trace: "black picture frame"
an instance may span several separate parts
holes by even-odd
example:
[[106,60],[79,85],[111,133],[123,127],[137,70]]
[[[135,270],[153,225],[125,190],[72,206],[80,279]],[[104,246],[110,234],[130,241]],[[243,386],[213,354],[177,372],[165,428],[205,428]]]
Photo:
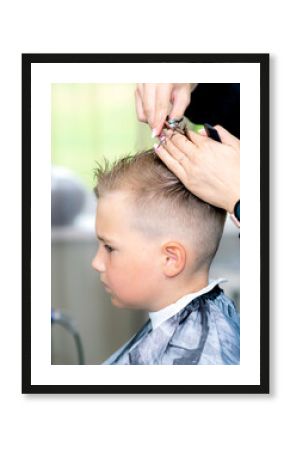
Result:
[[[269,394],[269,58],[269,54],[188,54],[22,54],[22,61],[22,393],[36,393],[115,394],[242,394]],[[260,379],[260,383],[253,385],[148,385],[38,385],[31,383],[31,250],[31,80],[31,68],[33,63],[42,64],[53,63],[57,64],[109,63],[113,62],[123,64],[132,63],[204,63],[208,64],[223,63],[237,63],[258,64],[260,68],[260,150],[260,183],[260,210]]]

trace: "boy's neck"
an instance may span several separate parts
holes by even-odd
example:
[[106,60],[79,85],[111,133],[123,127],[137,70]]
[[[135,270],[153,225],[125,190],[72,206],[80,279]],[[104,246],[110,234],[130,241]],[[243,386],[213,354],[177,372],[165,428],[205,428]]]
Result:
[[209,275],[208,271],[203,271],[205,272],[199,273],[194,275],[191,280],[187,283],[181,282],[180,286],[170,286],[169,292],[162,295],[158,300],[157,304],[154,305],[154,310],[152,309],[151,311],[158,311],[162,309],[171,304],[175,303],[182,297],[190,293],[194,293],[199,291],[207,286],[209,282]]

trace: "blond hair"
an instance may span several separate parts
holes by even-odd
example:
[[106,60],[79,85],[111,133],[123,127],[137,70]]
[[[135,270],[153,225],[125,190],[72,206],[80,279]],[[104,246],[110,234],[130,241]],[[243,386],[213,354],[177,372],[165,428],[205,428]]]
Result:
[[94,191],[98,199],[108,193],[124,191],[130,194],[136,218],[134,225],[143,232],[151,236],[161,234],[165,232],[170,233],[170,236],[186,239],[191,242],[193,250],[200,266],[209,266],[217,250],[222,235],[226,214],[224,210],[217,208],[206,203],[191,193],[181,182],[165,165],[152,149],[124,157],[111,164],[106,160],[104,164],[98,163],[95,172],[97,183]]

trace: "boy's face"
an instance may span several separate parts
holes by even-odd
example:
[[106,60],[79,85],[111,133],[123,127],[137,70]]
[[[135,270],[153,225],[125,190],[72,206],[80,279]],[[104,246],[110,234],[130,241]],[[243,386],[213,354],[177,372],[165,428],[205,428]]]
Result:
[[161,287],[162,277],[160,266],[160,246],[155,238],[151,240],[132,226],[134,215],[132,204],[128,195],[124,192],[114,192],[101,197],[98,202],[96,218],[96,233],[99,240],[99,247],[96,255],[92,262],[92,267],[100,273],[100,278],[111,297],[113,305],[123,308],[150,309],[156,300]]

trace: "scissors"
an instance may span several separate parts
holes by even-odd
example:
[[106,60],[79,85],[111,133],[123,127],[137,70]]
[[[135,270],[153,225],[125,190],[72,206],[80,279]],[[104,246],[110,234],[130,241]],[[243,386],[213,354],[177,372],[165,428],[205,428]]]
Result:
[[[188,129],[185,117],[180,118],[182,119],[166,119],[164,128],[171,129],[176,131],[180,133],[180,134],[187,135],[187,129]],[[221,143],[222,142],[220,137],[217,131],[214,127],[207,123],[204,123],[204,125],[194,125],[198,128],[204,128],[207,135],[207,136],[216,141]],[[161,134],[161,141],[163,137]]]

